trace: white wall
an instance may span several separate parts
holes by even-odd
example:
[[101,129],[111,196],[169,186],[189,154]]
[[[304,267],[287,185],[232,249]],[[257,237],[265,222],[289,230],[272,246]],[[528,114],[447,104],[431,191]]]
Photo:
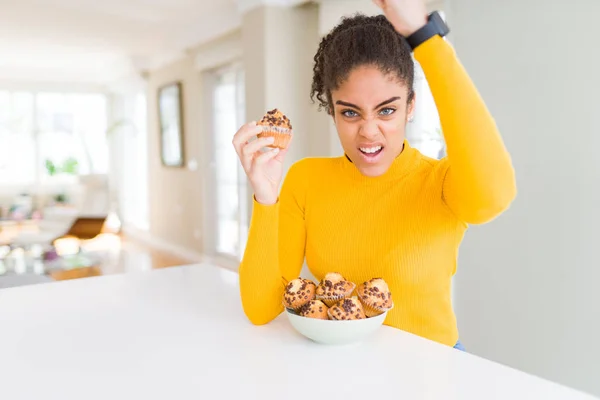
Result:
[[598,251],[600,243],[600,137],[598,129],[600,74],[600,53],[596,36],[600,0],[505,0],[501,1],[449,0],[446,9],[453,33],[451,40],[495,117],[514,160],[518,182],[518,199],[507,213],[490,225],[471,228],[461,249],[459,269],[455,284],[455,298],[462,339],[471,352],[600,396],[600,259]]

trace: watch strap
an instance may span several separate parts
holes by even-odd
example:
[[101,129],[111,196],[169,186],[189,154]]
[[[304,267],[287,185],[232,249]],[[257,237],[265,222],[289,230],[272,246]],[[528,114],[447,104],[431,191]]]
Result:
[[442,37],[446,36],[450,31],[447,25],[442,18],[439,12],[435,11],[428,16],[428,21],[425,25],[415,32],[406,38],[406,39],[412,50],[432,37],[436,35],[440,35]]

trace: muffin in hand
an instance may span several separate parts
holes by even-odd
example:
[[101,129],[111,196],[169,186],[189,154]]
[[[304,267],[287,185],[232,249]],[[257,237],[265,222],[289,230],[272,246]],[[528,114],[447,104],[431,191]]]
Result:
[[325,304],[319,300],[312,300],[300,307],[297,312],[298,312],[300,316],[317,319],[321,319],[325,320],[329,319],[328,316],[328,312],[329,308]]
[[257,122],[257,126],[262,127],[262,132],[258,134],[258,138],[267,137],[274,137],[274,143],[267,147],[286,149],[291,139],[292,127],[290,120],[282,112],[277,109],[274,109],[267,112],[260,121]]
[[329,318],[333,320],[352,320],[365,319],[366,317],[363,307],[361,303],[356,296],[350,298],[346,298],[342,300],[337,304],[330,308],[328,311]]
[[316,290],[316,284],[310,280],[301,278],[298,278],[291,281],[286,285],[283,296],[283,305],[287,308],[297,310],[301,307],[315,298]]
[[328,307],[331,307],[343,299],[350,296],[354,290],[356,286],[353,282],[347,281],[341,274],[334,272],[330,273],[327,273],[316,289],[316,299],[323,301]]
[[389,310],[393,307],[392,297],[387,284],[382,278],[374,278],[359,285],[357,289],[358,296],[364,307],[365,314],[369,317],[373,317],[381,314]]

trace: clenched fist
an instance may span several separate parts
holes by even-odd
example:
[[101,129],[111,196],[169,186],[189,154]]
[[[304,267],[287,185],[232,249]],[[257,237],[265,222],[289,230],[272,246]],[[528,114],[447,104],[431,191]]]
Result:
[[398,33],[405,37],[408,37],[422,27],[427,23],[427,12],[425,0],[372,0],[384,13],[386,17],[394,27]]

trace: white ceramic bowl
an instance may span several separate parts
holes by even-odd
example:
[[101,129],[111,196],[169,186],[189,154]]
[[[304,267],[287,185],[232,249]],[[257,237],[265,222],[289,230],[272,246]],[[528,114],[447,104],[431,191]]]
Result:
[[383,323],[387,315],[387,312],[375,317],[357,320],[344,320],[340,321],[332,320],[323,320],[305,317],[295,314],[293,310],[286,309],[285,313],[294,329],[304,336],[318,343],[333,345],[340,345],[360,342],[376,331]]

